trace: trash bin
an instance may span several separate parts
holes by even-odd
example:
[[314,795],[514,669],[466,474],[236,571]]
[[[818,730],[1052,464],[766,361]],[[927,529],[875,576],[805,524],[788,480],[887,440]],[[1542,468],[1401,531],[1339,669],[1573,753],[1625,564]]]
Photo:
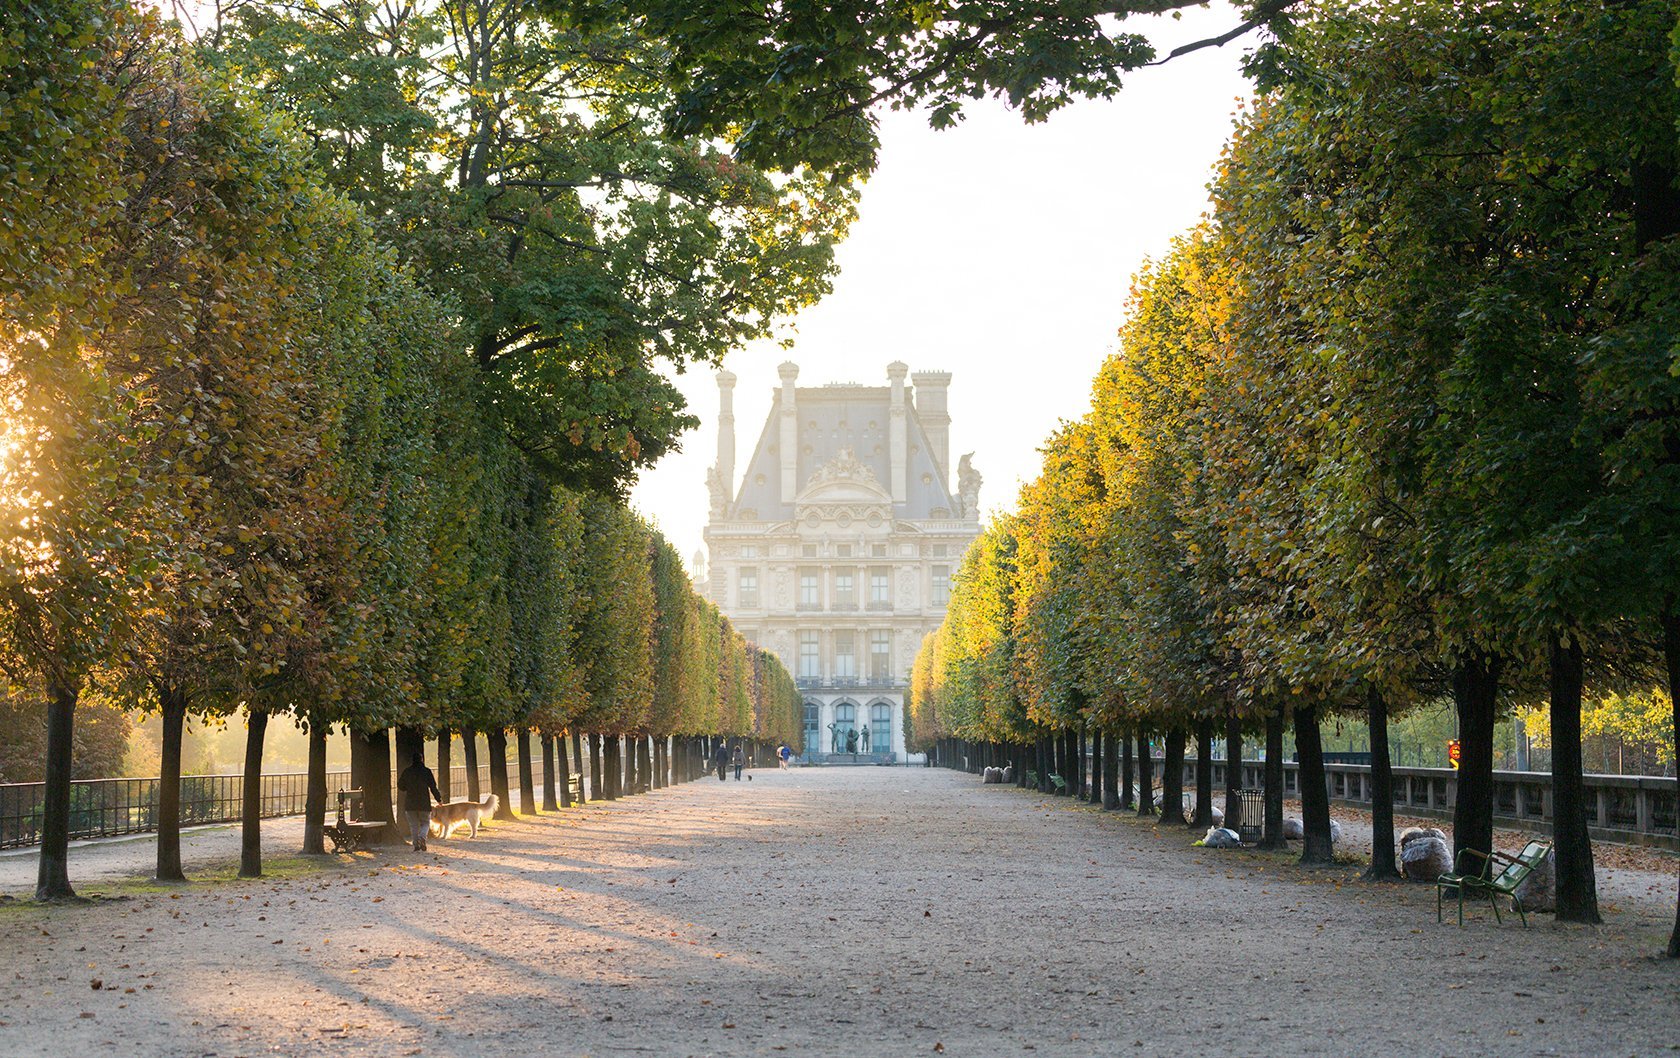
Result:
[[1263,837],[1264,823],[1264,803],[1263,790],[1245,789],[1239,791],[1240,819],[1234,828],[1243,844],[1258,844]]

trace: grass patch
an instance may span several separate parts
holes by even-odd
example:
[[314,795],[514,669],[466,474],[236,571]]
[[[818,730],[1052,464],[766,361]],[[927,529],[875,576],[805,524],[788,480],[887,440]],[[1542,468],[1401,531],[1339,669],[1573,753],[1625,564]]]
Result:
[[[127,900],[142,896],[183,893],[256,883],[287,882],[316,876],[358,872],[381,866],[381,860],[368,852],[350,855],[309,856],[301,854],[264,856],[262,877],[253,879],[238,877],[239,861],[236,856],[215,860],[189,868],[187,883],[163,882],[151,877],[100,879],[78,884],[72,879],[79,896],[88,903]],[[55,907],[72,907],[77,905],[36,902],[31,895],[8,895],[0,898],[0,915],[9,920],[32,911],[44,913]]]

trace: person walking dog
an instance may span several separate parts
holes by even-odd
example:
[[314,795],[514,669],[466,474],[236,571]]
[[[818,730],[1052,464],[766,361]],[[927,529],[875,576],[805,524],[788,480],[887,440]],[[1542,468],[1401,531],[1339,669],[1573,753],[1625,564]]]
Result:
[[397,786],[402,795],[403,810],[408,824],[414,851],[427,852],[427,840],[433,799],[442,800],[433,772],[425,764],[423,754],[417,750],[413,755],[411,764],[399,775]]

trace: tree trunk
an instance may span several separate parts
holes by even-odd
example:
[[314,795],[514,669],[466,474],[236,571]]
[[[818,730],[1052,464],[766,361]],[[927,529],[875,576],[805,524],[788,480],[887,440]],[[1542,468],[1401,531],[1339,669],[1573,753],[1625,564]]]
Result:
[[1243,744],[1241,719],[1234,713],[1226,719],[1226,764],[1225,775],[1226,781],[1224,813],[1225,817],[1224,826],[1234,830],[1243,822],[1240,792],[1243,785]]
[[1120,805],[1119,740],[1112,729],[1106,731],[1103,745],[1104,753],[1104,784],[1103,805],[1106,810],[1117,810]]
[[398,774],[409,766],[417,753],[424,762],[425,737],[419,728],[408,726],[400,726],[394,729],[395,737],[396,762],[395,766]]
[[442,801],[447,802],[453,799],[454,795],[452,787],[452,748],[453,734],[447,727],[438,733],[436,752],[437,767],[436,776]]
[[381,729],[367,736],[365,763],[366,775],[363,785],[363,820],[387,824],[381,836],[381,844],[405,844],[407,840],[396,825],[392,795],[392,768],[390,731]]
[[1492,848],[1492,771],[1493,735],[1501,664],[1498,658],[1477,655],[1459,660],[1453,672],[1453,690],[1459,723],[1460,761],[1457,777],[1453,820],[1454,860],[1467,848],[1489,853]]
[[[507,752],[507,737],[505,729],[497,727],[486,732],[492,793],[496,796],[498,803],[493,817],[498,820],[511,821],[518,818],[511,805]],[[524,808],[529,809],[528,803]]]
[[371,752],[367,744],[367,737],[357,730],[347,727],[346,731],[350,754],[350,771],[349,788],[354,789],[365,789]]
[[1197,722],[1196,808],[1191,826],[1204,831],[1212,826],[1212,779],[1211,774],[1212,762],[1213,720],[1204,718]]
[[557,799],[556,790],[555,739],[551,732],[543,732],[540,736],[543,765],[542,807],[544,811],[553,812],[559,810],[560,806]]
[[1137,757],[1138,787],[1137,814],[1141,816],[1153,816],[1155,811],[1152,766],[1152,759],[1148,734],[1141,726],[1137,733]]
[[1102,801],[1103,775],[1103,737],[1100,728],[1093,727],[1090,732],[1091,748],[1089,753],[1091,773],[1087,791],[1089,804],[1100,805]]
[[1287,840],[1283,833],[1284,779],[1283,743],[1285,728],[1284,708],[1280,706],[1267,714],[1265,721],[1266,745],[1263,775],[1263,830],[1260,848],[1282,850],[1287,848]]
[[43,901],[75,899],[76,895],[68,879],[68,849],[72,785],[74,714],[79,695],[79,689],[55,681],[50,687],[47,715],[47,735],[41,831],[36,898]]
[[1173,728],[1166,734],[1162,779],[1162,822],[1168,824],[1187,825],[1183,812],[1183,772],[1186,737],[1183,728]]
[[468,799],[475,803],[482,803],[483,797],[477,741],[478,733],[473,727],[462,727],[461,736],[463,747],[463,759],[466,772],[467,791]]
[[1073,759],[1075,771],[1075,780],[1070,791],[1078,799],[1087,799],[1089,777],[1084,724],[1082,723],[1077,727],[1069,731],[1069,736],[1073,743]]
[[590,769],[589,798],[598,801],[606,799],[607,795],[603,780],[603,756],[601,743],[602,735],[591,733],[588,737],[588,748]]
[[561,808],[571,808],[574,803],[571,793],[570,782],[572,766],[568,759],[568,735],[564,732],[556,737],[555,743],[557,773],[556,778],[557,794]]
[[[1673,734],[1676,744],[1676,761],[1680,762],[1680,612],[1671,604],[1661,620],[1668,689],[1673,709]],[[1667,957],[1680,959],[1680,894],[1677,894],[1676,921],[1666,951]],[[1680,775],[1680,763],[1677,763],[1676,773]]]
[[327,806],[327,741],[329,726],[326,722],[310,720],[308,732],[308,755],[306,787],[305,823],[302,850],[304,854],[325,855],[324,829]]
[[[186,698],[175,690],[167,690],[161,695],[162,723],[162,738],[157,820],[156,877],[159,881],[184,882],[186,878],[182,867],[180,849],[181,801],[181,762],[186,706]],[[309,822],[306,817],[305,842],[307,852]],[[316,839],[318,845],[321,839],[317,832]]]
[[[637,743],[637,752],[640,759],[639,773],[642,777],[642,782],[645,788],[643,792],[651,792],[657,788],[657,770],[654,764],[653,755],[653,744],[649,735],[638,736]],[[755,760],[755,767],[760,766]]]
[[1386,698],[1375,686],[1368,689],[1367,714],[1371,755],[1371,784],[1373,831],[1371,864],[1362,877],[1375,881],[1398,880],[1400,876],[1396,864],[1393,803],[1393,785],[1388,740],[1388,710]]
[[248,715],[248,727],[244,761],[242,789],[240,877],[255,878],[262,876],[261,831],[262,787],[262,768],[265,734],[270,714],[262,710],[249,710]]
[[1129,732],[1123,730],[1119,733],[1121,758],[1121,776],[1120,807],[1126,809],[1134,808],[1134,784],[1133,745]]
[[1299,761],[1298,776],[1303,815],[1303,849],[1299,863],[1303,865],[1326,865],[1334,862],[1334,852],[1331,838],[1328,793],[1324,768],[1318,709],[1316,703],[1295,707],[1294,718]]
[[1554,640],[1550,652],[1550,707],[1552,742],[1554,845],[1556,869],[1556,919],[1562,921],[1597,924],[1602,922],[1597,903],[1591,840],[1586,816],[1581,739],[1581,711],[1584,671],[1580,642],[1572,637],[1567,647]]
[[538,814],[538,805],[531,756],[531,746],[530,731],[528,727],[521,726],[516,732],[515,743],[518,756],[517,771],[521,797],[520,808],[521,813],[529,815]]
[[580,731],[574,728],[571,735],[572,753],[573,761],[577,769],[579,780],[577,804],[583,804],[587,802],[588,798],[584,783],[585,759],[583,747],[583,737]]

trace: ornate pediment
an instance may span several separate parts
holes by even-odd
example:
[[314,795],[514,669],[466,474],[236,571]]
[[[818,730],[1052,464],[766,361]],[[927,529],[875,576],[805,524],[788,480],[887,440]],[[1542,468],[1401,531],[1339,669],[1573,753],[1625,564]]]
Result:
[[881,485],[872,469],[856,457],[852,447],[842,447],[834,457],[814,472],[795,502],[803,507],[807,505],[862,504],[870,505],[891,503],[891,496]]

